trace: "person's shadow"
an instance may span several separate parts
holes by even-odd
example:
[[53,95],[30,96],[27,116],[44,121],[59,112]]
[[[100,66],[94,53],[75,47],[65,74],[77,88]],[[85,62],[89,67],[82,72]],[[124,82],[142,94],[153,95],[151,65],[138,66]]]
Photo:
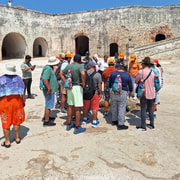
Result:
[[[27,136],[27,134],[29,130],[30,129],[22,125],[20,127],[20,131],[19,135],[20,139],[22,139]],[[10,140],[11,142],[14,141],[15,136],[14,132],[14,128],[13,127],[10,131]],[[0,140],[1,140],[5,137],[3,135],[1,138],[0,136]]]

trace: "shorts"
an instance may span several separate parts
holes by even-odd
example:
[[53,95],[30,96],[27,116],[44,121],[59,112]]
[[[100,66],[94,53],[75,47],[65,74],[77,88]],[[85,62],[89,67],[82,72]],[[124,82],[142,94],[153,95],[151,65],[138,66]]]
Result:
[[99,108],[99,98],[98,94],[95,94],[91,100],[83,100],[84,107],[83,108],[87,110],[91,108],[93,110],[98,110]]
[[65,94],[66,96],[67,92],[67,91],[65,87],[64,86],[64,82],[61,82],[60,87],[61,94]]
[[9,129],[11,125],[19,125],[24,122],[25,118],[25,114],[22,100],[20,96],[21,95],[8,95],[10,96],[6,96],[2,97],[2,98],[0,102],[0,115],[2,123],[2,128],[5,129]]
[[110,91],[108,90],[104,90],[104,98],[105,100],[109,100],[110,98]]
[[78,107],[83,107],[83,88],[81,86],[77,85],[76,85],[72,87],[72,89],[67,90],[67,101],[68,105]]
[[55,93],[51,94],[44,94],[45,98],[45,108],[48,109],[52,109],[54,106],[55,97]]

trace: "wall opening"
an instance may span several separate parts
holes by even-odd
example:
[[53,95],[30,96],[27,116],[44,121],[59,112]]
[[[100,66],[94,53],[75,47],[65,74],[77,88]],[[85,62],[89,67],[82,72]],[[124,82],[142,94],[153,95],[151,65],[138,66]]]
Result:
[[26,49],[26,43],[24,38],[21,34],[17,33],[10,33],[6,35],[3,40],[1,52],[2,52],[2,58],[3,60],[7,59],[11,59],[24,58]]
[[114,56],[117,51],[118,53],[118,45],[115,43],[111,43],[110,46],[110,56]]
[[156,43],[158,41],[165,40],[165,35],[163,34],[157,34],[155,39]]
[[40,37],[36,39],[35,40],[33,46],[33,57],[45,57],[47,55],[48,45],[45,39]]
[[75,52],[76,54],[80,54],[81,56],[85,56],[85,52],[88,51],[89,51],[89,38],[85,36],[79,36],[75,38]]

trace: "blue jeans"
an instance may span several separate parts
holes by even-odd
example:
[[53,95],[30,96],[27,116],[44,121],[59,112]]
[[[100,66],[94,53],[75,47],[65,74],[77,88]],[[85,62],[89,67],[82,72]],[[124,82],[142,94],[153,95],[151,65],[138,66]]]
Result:
[[153,105],[154,99],[146,99],[144,95],[140,100],[141,112],[141,126],[142,128],[146,128],[146,109],[149,113],[150,123],[153,127],[154,125],[154,120]]
[[48,109],[52,109],[54,107],[55,93],[51,94],[44,94],[45,98],[45,108]]

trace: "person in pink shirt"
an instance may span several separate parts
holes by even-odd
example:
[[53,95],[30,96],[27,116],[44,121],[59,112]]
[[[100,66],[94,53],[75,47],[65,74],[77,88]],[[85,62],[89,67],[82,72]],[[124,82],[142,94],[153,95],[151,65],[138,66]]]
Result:
[[[154,72],[150,70],[150,59],[149,57],[145,57],[142,61],[141,63],[142,65],[142,70],[139,71],[136,77],[135,81],[136,85],[142,79],[146,79],[144,78],[148,77],[145,82],[145,94],[144,96],[140,98],[141,116],[141,126],[137,126],[136,128],[143,131],[146,131],[146,110],[148,111],[150,120],[150,124],[147,124],[147,128],[148,127],[153,130],[155,129],[154,122],[153,104],[154,103],[155,95],[154,78]],[[149,74],[149,78],[148,76]]]

